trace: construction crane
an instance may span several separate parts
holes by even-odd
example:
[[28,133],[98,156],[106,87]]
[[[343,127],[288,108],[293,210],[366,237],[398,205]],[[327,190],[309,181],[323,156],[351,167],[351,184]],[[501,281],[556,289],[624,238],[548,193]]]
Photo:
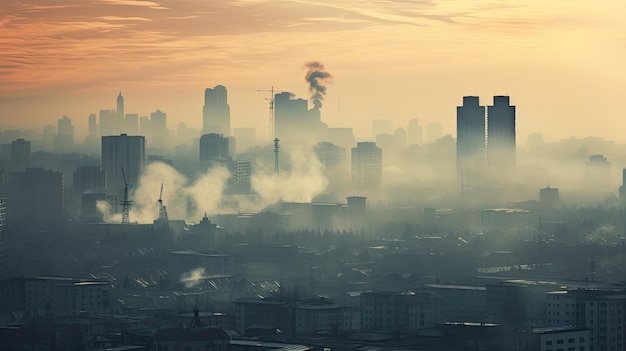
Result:
[[161,183],[160,193],[158,201],[159,207],[159,213],[158,220],[161,221],[166,221],[168,220],[168,216],[166,206],[163,205],[162,195],[163,191],[163,183]]
[[132,203],[132,202],[128,200],[128,185],[127,181],[125,177],[124,169],[122,165],[120,165],[121,167],[121,171],[122,173],[125,186],[124,189],[124,195],[122,203],[121,201],[122,211],[122,224],[128,224],[130,223],[129,218],[129,209]]
[[271,95],[271,97],[265,99],[269,101],[269,137],[271,141],[274,137],[274,128],[275,106],[275,94],[281,92],[277,87],[271,86],[271,89],[258,89],[257,92],[269,92]]

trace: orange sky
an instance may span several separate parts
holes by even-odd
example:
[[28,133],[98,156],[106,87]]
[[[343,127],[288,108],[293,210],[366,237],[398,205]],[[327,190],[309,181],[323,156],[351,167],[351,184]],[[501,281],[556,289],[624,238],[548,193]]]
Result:
[[455,109],[465,95],[479,95],[484,106],[490,104],[492,95],[508,94],[517,108],[519,144],[524,145],[527,133],[542,132],[549,138],[595,135],[626,142],[623,102],[626,95],[626,3],[622,0],[543,0],[480,1],[476,0],[323,0],[319,1],[209,0],[25,0],[21,2],[5,0],[0,3],[0,129],[56,124],[57,119],[67,114],[78,128],[86,128],[87,116],[101,109],[114,109],[117,93],[121,90],[126,99],[126,111],[147,115],[158,108],[168,113],[168,128],[175,129],[180,121],[200,129],[204,88],[220,84],[228,87],[232,127],[254,126],[259,136],[267,136],[267,95],[255,91],[275,86],[306,98],[303,63],[312,60],[322,61],[333,76],[321,117],[331,126],[354,126],[358,135],[369,135],[372,118],[393,119],[396,127],[405,126],[409,118],[418,118],[422,124],[441,122],[446,132],[454,133]]

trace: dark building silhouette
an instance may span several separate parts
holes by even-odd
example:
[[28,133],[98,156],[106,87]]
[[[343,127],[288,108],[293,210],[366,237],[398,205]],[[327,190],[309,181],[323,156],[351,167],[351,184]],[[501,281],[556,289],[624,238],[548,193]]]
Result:
[[11,224],[23,229],[54,230],[63,223],[64,217],[63,186],[63,174],[42,168],[28,168],[23,172],[18,172],[14,177],[12,191],[7,214]]
[[230,108],[228,104],[227,91],[225,87],[221,85],[218,85],[213,88],[207,88],[205,91],[203,111],[203,134],[210,134],[212,133],[221,134],[225,136],[230,136]]
[[226,166],[230,165],[231,159],[229,152],[229,139],[221,134],[213,133],[201,135],[200,142],[200,164],[211,166],[218,164]]
[[328,130],[327,125],[321,121],[320,109],[316,107],[308,111],[308,101],[300,98],[296,99],[292,93],[288,92],[283,92],[275,95],[275,136],[285,143],[314,143],[326,137]]
[[612,190],[611,183],[611,162],[609,162],[605,156],[598,154],[592,155],[586,163],[585,175],[586,177],[586,186],[589,191],[607,193]]
[[106,187],[108,195],[114,195],[121,199],[125,185],[121,169],[123,167],[127,183],[129,184],[129,189],[137,186],[140,177],[144,171],[145,163],[145,138],[142,136],[129,136],[125,133],[117,136],[102,136],[101,160],[101,164],[106,176]]
[[355,148],[352,148],[351,157],[352,181],[353,187],[357,189],[370,190],[378,188],[382,182],[382,150],[373,142],[359,142]]
[[516,163],[516,111],[515,106],[510,105],[508,96],[494,96],[494,101],[493,106],[488,106],[487,127],[487,163],[491,167],[514,168]]
[[485,147],[486,143],[485,114],[485,107],[479,105],[479,98],[475,96],[465,96],[463,99],[463,105],[457,107],[457,169],[461,174],[466,173],[482,168],[485,164]]
[[324,167],[324,174],[328,180],[327,190],[338,197],[344,189],[347,178],[347,157],[346,150],[342,147],[333,144],[329,142],[320,142],[313,149],[317,157]]
[[106,187],[106,182],[105,171],[99,166],[82,166],[73,171],[73,190],[78,193],[91,192],[104,192]]
[[124,103],[124,99],[120,91],[117,98],[117,108],[116,112],[118,116],[120,119],[124,118],[125,114]]
[[545,188],[540,189],[540,202],[543,203],[550,205],[557,205],[559,202],[559,189],[557,188],[553,188],[549,186]]
[[58,120],[57,133],[54,137],[53,149],[57,153],[65,153],[72,152],[74,147],[74,128],[71,121],[67,116],[63,116],[63,118]]
[[11,144],[11,170],[14,172],[22,172],[30,166],[31,148],[31,142],[24,139],[16,139]]

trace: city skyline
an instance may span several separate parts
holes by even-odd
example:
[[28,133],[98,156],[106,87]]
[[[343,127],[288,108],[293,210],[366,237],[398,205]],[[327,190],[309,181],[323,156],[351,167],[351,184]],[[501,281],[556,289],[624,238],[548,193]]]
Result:
[[56,0],[43,4],[3,3],[0,7],[0,45],[7,61],[0,70],[0,129],[31,128],[51,124],[66,115],[72,119],[77,135],[86,134],[89,115],[103,109],[115,109],[115,97],[120,90],[125,95],[125,111],[145,115],[158,109],[168,113],[168,129],[174,130],[180,121],[201,130],[203,89],[220,84],[228,88],[231,111],[231,128],[255,127],[259,136],[267,135],[267,95],[256,91],[274,86],[308,99],[304,62],[320,60],[333,76],[320,118],[331,127],[353,126],[357,136],[368,135],[372,119],[391,119],[397,127],[416,117],[423,126],[433,122],[442,123],[447,134],[454,130],[454,110],[461,96],[473,95],[485,100],[494,95],[511,95],[518,107],[518,145],[524,145],[526,135],[539,131],[551,140],[573,136],[599,136],[622,142],[619,102],[624,92],[619,85],[626,73],[619,68],[625,54],[620,44],[621,14],[626,5],[610,0],[599,5],[578,1],[555,5],[540,1],[512,2],[454,1],[356,3],[348,1],[327,3],[244,1],[238,3],[104,0],[85,3],[67,0]]

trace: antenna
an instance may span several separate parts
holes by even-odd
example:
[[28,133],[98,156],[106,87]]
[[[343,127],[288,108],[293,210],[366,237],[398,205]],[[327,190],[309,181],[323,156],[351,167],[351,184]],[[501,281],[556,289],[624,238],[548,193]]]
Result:
[[121,167],[121,171],[122,173],[125,186],[124,189],[124,195],[122,203],[121,201],[122,211],[122,224],[128,224],[130,223],[129,218],[129,209],[132,203],[132,202],[128,200],[128,185],[127,181],[125,177],[124,169],[122,165],[120,165]]
[[279,160],[278,156],[279,154],[279,140],[280,139],[276,138],[274,140],[274,145],[275,163],[275,175],[278,175],[279,173]]

